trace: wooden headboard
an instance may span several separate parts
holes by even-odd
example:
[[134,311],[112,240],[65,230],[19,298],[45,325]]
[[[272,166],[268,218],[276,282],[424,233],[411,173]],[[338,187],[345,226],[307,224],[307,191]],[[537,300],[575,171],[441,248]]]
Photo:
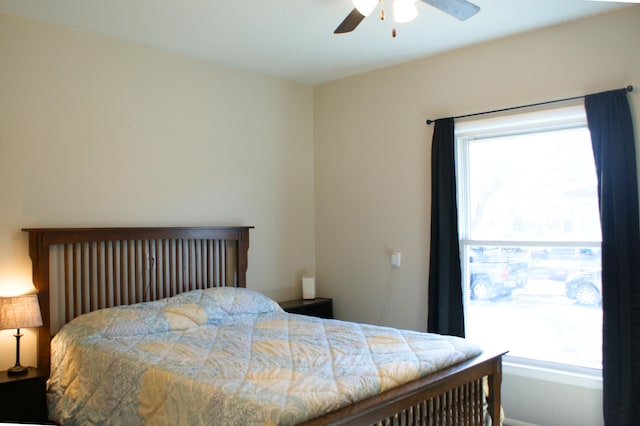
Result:
[[246,287],[246,272],[248,264],[249,232],[253,227],[165,227],[143,228],[27,228],[22,230],[29,233],[29,253],[32,261],[33,281],[37,288],[43,323],[38,333],[38,367],[48,373],[50,366],[50,343],[52,335],[63,325],[79,315],[99,309],[161,299],[192,290],[223,286]]

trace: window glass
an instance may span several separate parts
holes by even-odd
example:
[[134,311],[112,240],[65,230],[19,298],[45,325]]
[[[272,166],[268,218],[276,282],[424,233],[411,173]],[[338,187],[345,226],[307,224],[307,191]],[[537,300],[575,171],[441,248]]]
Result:
[[601,232],[598,208],[597,182],[589,132],[583,114],[569,123],[550,120],[523,120],[518,124],[518,116],[507,119],[517,125],[515,130],[506,130],[500,126],[481,126],[483,131],[457,129],[460,232],[466,299],[466,329],[468,338],[509,349],[509,356],[597,369],[601,368],[602,327],[600,257]]

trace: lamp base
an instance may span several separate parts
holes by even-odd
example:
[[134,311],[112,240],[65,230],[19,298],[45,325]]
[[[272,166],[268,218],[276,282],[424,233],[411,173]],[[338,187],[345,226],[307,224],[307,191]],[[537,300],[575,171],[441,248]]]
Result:
[[16,366],[9,368],[6,373],[10,376],[15,376],[20,375],[27,374],[28,370],[28,367],[24,367],[20,365],[14,365]]

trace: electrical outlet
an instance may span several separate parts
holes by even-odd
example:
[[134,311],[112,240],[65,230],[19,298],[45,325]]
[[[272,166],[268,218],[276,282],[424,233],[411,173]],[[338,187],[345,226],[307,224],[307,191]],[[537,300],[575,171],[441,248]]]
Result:
[[397,251],[393,251],[391,255],[391,263],[392,267],[400,267],[401,265],[401,252]]

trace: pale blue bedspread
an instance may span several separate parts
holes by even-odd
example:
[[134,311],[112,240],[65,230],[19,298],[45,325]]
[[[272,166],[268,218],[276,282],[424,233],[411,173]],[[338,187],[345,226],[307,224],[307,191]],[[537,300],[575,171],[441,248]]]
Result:
[[275,302],[255,292],[245,289],[222,288],[195,291],[159,301],[102,310],[81,316],[65,326],[53,339],[51,377],[48,383],[48,400],[51,419],[63,424],[166,425],[292,425],[312,418],[470,358],[482,352],[478,346],[459,338],[285,313]]

